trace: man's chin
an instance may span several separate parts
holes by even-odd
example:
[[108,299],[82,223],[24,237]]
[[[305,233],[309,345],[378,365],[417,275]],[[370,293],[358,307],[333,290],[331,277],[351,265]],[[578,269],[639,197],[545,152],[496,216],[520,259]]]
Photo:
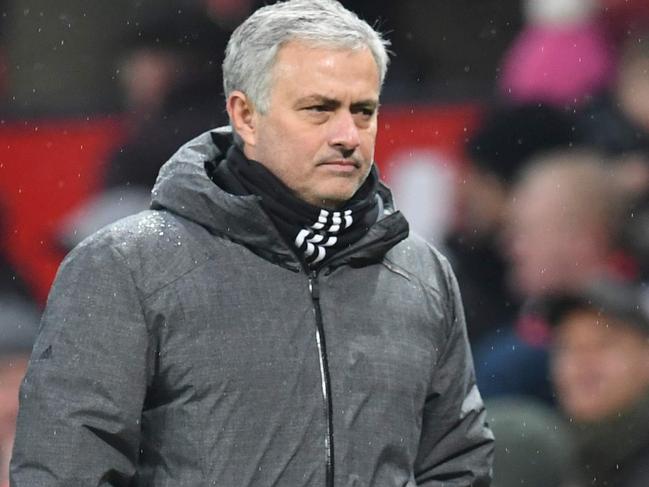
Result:
[[361,185],[356,182],[352,183],[347,177],[336,181],[329,181],[327,186],[321,187],[319,191],[313,193],[306,201],[314,205],[330,209],[338,208],[342,206],[354,196]]
[[315,206],[327,209],[335,210],[345,205],[345,204],[353,195],[353,193],[322,193],[310,198],[307,202]]
[[350,198],[343,199],[336,197],[323,197],[317,199],[310,203],[315,206],[329,210],[336,210],[344,206]]

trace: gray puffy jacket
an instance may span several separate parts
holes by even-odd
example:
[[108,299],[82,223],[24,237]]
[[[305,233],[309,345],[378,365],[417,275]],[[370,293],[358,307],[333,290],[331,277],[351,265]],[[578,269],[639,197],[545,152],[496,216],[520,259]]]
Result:
[[383,187],[384,215],[360,241],[338,255],[317,274],[306,273],[253,196],[234,196],[221,190],[206,174],[205,161],[218,160],[228,134],[213,130],[186,144],[162,169],[153,192],[153,209],[120,221],[85,240],[64,260],[52,289],[28,371],[21,390],[19,421],[11,469],[12,487],[153,486],[157,487],[332,486],[339,487],[488,486],[493,437],[484,423],[483,405],[476,387],[458,289],[447,261],[420,239],[410,236],[402,214],[393,210],[388,191]]

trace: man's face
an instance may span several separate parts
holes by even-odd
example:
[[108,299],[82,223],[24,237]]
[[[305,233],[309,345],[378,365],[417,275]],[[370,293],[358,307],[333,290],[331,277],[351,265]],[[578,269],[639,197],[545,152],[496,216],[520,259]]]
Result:
[[280,49],[272,75],[269,109],[266,114],[253,113],[254,139],[252,144],[245,143],[244,150],[246,156],[263,164],[290,188],[303,200],[313,205],[334,208],[349,200],[366,179],[372,165],[377,127],[377,116],[379,93],[379,71],[369,49],[343,50],[316,48],[300,42],[290,42]]
[[649,130],[649,59],[639,59],[624,68],[620,74],[617,89],[617,97],[622,109],[627,116],[640,127]]
[[591,310],[577,310],[568,314],[559,325],[556,331],[552,359],[552,374],[559,402],[566,413],[575,420],[589,422],[604,419],[627,409],[649,389],[649,337],[627,324],[613,322],[613,318],[598,314]]
[[505,236],[507,255],[510,261],[510,279],[512,288],[524,296],[537,296],[548,292],[577,289],[599,272],[605,265],[608,247],[606,230],[594,220],[590,212],[582,209],[583,203],[567,192],[564,186],[560,186],[552,174],[537,177],[514,190],[509,209]]

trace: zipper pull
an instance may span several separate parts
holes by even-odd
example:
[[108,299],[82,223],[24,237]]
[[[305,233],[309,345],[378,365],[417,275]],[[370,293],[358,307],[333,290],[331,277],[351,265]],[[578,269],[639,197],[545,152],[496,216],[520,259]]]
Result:
[[309,281],[309,290],[313,299],[315,300],[319,300],[319,288],[317,278],[317,273],[318,272],[314,271],[310,274]]

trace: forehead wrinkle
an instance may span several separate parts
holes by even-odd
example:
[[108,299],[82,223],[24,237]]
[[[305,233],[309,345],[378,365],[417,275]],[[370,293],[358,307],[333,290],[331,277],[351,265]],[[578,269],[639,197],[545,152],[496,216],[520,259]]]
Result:
[[[341,80],[338,73],[332,70],[344,59],[340,55],[348,54],[354,56],[363,53],[363,49],[359,50],[320,48],[302,44],[290,42],[282,46],[277,53],[271,72],[271,89],[270,94],[271,100],[277,94],[275,89],[281,81],[285,86],[283,97],[291,99],[294,106],[307,101],[312,97],[314,102],[320,103],[332,101],[339,105],[362,103],[372,103],[375,107],[378,103],[380,87],[364,86],[366,75],[362,72],[363,82],[358,83],[356,79]],[[326,54],[331,54],[334,58],[325,57],[313,65],[308,74],[302,74],[304,67],[302,63],[304,51],[314,51]],[[298,82],[296,78],[307,77],[308,82]],[[353,74],[357,64],[350,68]],[[373,59],[371,59],[372,67],[376,70]],[[367,51],[367,55],[371,57],[371,52]],[[368,61],[362,58],[362,62]],[[371,89],[372,93],[367,92]]]
[[[321,104],[333,107],[338,107],[344,104],[337,98],[332,97],[315,93],[316,94],[308,94],[297,99],[295,103],[296,106],[312,104]],[[367,98],[356,101],[352,101],[349,106],[352,108],[361,108],[365,107],[374,108],[378,107],[379,103],[377,99],[371,98]]]
[[318,94],[314,93],[303,96],[299,97],[296,103],[298,104],[303,103],[314,103],[331,104],[335,104],[337,105],[341,103],[338,99],[323,95]]
[[370,98],[371,99],[365,99],[353,102],[352,102],[351,106],[354,107],[359,108],[361,107],[378,108],[379,104],[379,103],[378,99],[374,99]]

